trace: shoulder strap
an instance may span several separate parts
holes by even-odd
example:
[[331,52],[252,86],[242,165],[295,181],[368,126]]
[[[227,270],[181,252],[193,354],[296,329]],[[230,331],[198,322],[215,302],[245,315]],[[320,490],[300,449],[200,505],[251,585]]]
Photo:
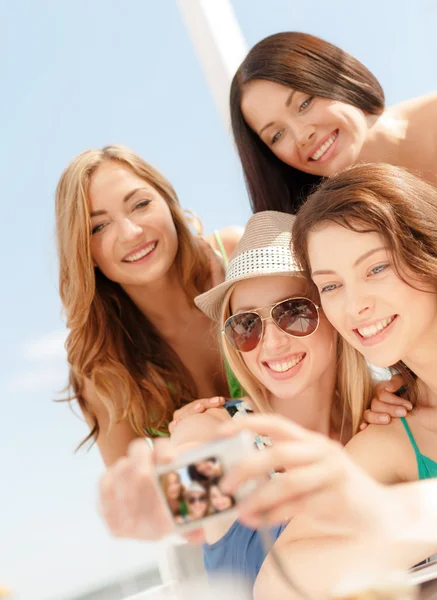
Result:
[[421,456],[421,454],[418,447],[410,428],[405,417],[401,417],[400,421],[401,420],[409,438],[415,452],[417,456]]
[[225,266],[226,269],[229,265],[229,261],[222,241],[218,230],[214,230],[214,235],[218,246],[223,258]]

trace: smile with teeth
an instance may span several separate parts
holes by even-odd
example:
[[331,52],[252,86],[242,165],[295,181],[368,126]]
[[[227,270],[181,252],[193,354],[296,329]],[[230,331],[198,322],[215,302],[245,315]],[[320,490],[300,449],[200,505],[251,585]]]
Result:
[[395,316],[393,316],[382,320],[370,326],[361,328],[357,328],[358,333],[363,337],[366,338],[372,337],[384,329],[393,322]]
[[148,245],[144,248],[138,252],[135,253],[124,259],[122,260],[125,262],[134,262],[139,260],[147,255],[155,249],[157,242],[155,241]]
[[305,355],[306,354],[302,354],[294,357],[292,360],[279,362],[274,362],[266,361],[266,365],[271,369],[276,372],[281,373],[287,372],[301,362]]
[[329,138],[328,140],[323,143],[320,147],[310,158],[310,160],[315,161],[319,160],[327,151],[332,145],[335,141],[338,136],[338,131],[335,131]]

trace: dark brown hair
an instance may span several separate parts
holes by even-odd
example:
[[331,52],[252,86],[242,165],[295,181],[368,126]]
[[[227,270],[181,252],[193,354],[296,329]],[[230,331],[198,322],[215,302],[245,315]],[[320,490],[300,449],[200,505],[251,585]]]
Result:
[[230,106],[232,127],[236,145],[242,165],[253,211],[275,210],[294,214],[313,187],[321,181],[321,177],[302,172],[287,165],[277,158],[245,121],[241,109],[241,101],[245,86],[251,81],[265,80],[274,82],[314,96],[342,101],[357,107],[370,114],[378,115],[384,111],[384,93],[378,81],[369,70],[356,59],[339,48],[319,38],[307,34],[295,32],[284,32],[267,37],[252,48],[233,78],[230,94]]
[[[437,189],[402,168],[384,164],[355,165],[338,174],[325,180],[308,199],[299,212],[293,227],[293,246],[296,260],[308,278],[312,275],[307,248],[308,234],[319,224],[328,221],[361,233],[376,232],[383,238],[393,257],[394,265],[398,274],[402,279],[405,272],[412,272],[419,280],[437,290]],[[410,388],[410,397],[415,394],[411,374],[402,362],[392,366],[392,371],[401,372]]]

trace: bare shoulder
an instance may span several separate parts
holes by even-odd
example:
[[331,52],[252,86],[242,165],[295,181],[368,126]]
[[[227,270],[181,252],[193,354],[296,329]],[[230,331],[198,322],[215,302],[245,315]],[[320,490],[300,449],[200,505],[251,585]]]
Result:
[[402,423],[400,419],[393,419],[389,425],[370,425],[364,430],[355,435],[344,448],[357,464],[382,483],[390,484],[410,480],[412,471],[415,465],[415,457],[408,443],[408,438]]
[[397,104],[391,107],[390,110],[404,118],[411,119],[409,118],[418,119],[426,119],[437,115],[437,90],[436,92],[432,92],[423,96],[413,98]]
[[[223,244],[225,250],[228,257],[230,257],[235,249],[236,246],[239,242],[244,232],[244,227],[238,226],[228,226],[217,231]],[[205,238],[212,247],[216,250],[220,250],[216,238],[213,233]]]

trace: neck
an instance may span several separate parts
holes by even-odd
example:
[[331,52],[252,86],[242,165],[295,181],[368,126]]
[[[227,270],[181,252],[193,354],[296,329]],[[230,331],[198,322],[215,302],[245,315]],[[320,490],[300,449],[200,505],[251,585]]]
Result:
[[165,339],[172,339],[180,331],[196,309],[194,305],[187,296],[176,273],[172,271],[163,278],[158,281],[142,286],[132,286],[124,289],[130,298],[153,326]]
[[359,162],[384,162],[392,164],[399,164],[401,152],[402,143],[406,136],[408,123],[400,118],[392,109],[386,109],[381,115],[377,116],[373,115],[369,115],[367,119],[368,127],[368,131],[366,139],[359,157]]
[[327,370],[321,378],[314,384],[305,389],[305,391],[297,396],[290,398],[279,398],[275,396],[270,396],[269,401],[270,405],[274,411],[292,420],[298,424],[310,430],[332,437],[336,437],[339,432],[333,431],[332,422],[332,414],[335,397],[336,377],[336,365],[333,365],[334,368]]
[[426,335],[422,336],[420,342],[403,361],[410,370],[414,372],[418,379],[418,393],[417,406],[425,406],[437,408],[437,379],[436,370],[437,348],[437,318],[436,323],[429,329]]

